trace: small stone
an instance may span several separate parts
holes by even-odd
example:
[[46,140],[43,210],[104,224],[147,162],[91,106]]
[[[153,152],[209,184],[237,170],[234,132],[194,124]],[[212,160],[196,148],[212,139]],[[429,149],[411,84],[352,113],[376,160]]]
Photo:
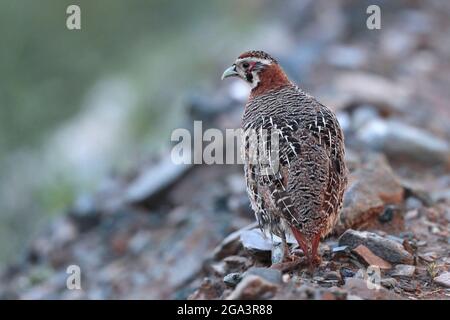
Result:
[[405,124],[397,120],[391,119],[387,121],[383,119],[374,119],[358,130],[357,135],[361,142],[375,150],[381,151],[391,158],[398,159],[405,158],[411,161],[415,161],[431,165],[438,164],[442,164],[446,165],[449,160],[450,150],[450,146],[447,141],[422,129]]
[[419,199],[415,197],[408,197],[405,202],[405,206],[407,210],[416,210],[422,207],[422,201]]
[[251,224],[228,235],[213,251],[213,257],[218,260],[231,255],[235,255],[239,250],[242,246],[240,239],[241,234],[246,231],[255,228],[257,225],[257,221]]
[[348,268],[341,268],[340,272],[342,277],[344,278],[353,277],[355,274],[356,273],[352,270]]
[[337,246],[332,249],[332,253],[336,254],[337,253],[350,253],[351,250],[350,249],[348,246]]
[[234,256],[229,256],[222,260],[225,264],[227,272],[238,272],[243,270],[248,266],[249,262],[249,260],[245,257],[233,255]]
[[242,275],[239,273],[229,273],[231,274],[227,274],[223,279],[224,283],[232,287],[235,287],[242,279]]
[[394,270],[392,274],[390,274],[394,277],[411,277],[414,275],[415,271],[415,266],[399,264],[397,265],[396,265]]
[[81,232],[87,231],[95,226],[99,223],[100,219],[100,213],[98,210],[94,197],[82,194],[78,197],[75,202],[72,208],[69,212],[69,216],[75,223],[78,227]]
[[161,200],[161,195],[169,188],[183,177],[194,166],[185,164],[181,165],[175,163],[170,159],[170,155],[165,155],[160,161],[149,166],[143,169],[131,183],[124,192],[124,197],[125,201],[132,204],[151,203],[157,202]]
[[234,291],[225,299],[230,300],[238,300],[261,299],[268,299],[273,297],[277,291],[278,286],[258,276],[254,275],[246,275],[236,287]]
[[357,247],[361,244],[365,246],[376,255],[386,261],[396,264],[402,263],[403,264],[413,264],[414,260],[412,255],[407,251],[406,251],[402,245],[392,240],[384,238],[374,233],[365,231],[356,231],[349,228],[339,239],[339,245],[347,245],[353,249]]
[[322,282],[326,279],[324,277],[320,276],[314,276],[313,279],[315,282]]
[[222,261],[219,262],[210,264],[210,267],[215,274],[219,276],[223,276],[226,272],[226,266],[224,262]]
[[327,280],[331,280],[340,281],[338,282],[342,281],[342,278],[340,273],[335,271],[329,271],[331,272],[327,272],[324,276],[324,279]]
[[419,211],[416,209],[415,209],[408,211],[405,215],[405,219],[408,220],[412,220],[418,218],[419,214]]
[[357,130],[371,120],[379,118],[379,115],[377,110],[374,106],[368,105],[361,105],[355,110],[354,111],[352,117],[352,124],[353,130]]
[[267,240],[259,229],[251,229],[253,230],[248,230],[243,232],[240,237],[242,244],[243,242],[244,248],[256,250],[261,251],[271,251],[272,247],[272,245],[268,238]]
[[421,240],[422,241],[417,241],[415,245],[418,247],[423,247],[427,245],[427,241]]
[[[366,223],[372,219],[375,219],[382,214],[386,204],[400,204],[403,200],[404,189],[384,156],[371,154],[363,162],[363,166],[355,170],[350,176],[350,183],[344,194],[344,200],[342,212],[334,230],[336,234],[340,234],[350,228],[356,228]],[[390,218],[386,215],[385,218]]]
[[146,231],[141,231],[137,233],[129,240],[128,247],[132,253],[137,254],[141,254],[150,243],[151,239],[151,235],[150,232]]
[[420,258],[425,261],[429,263],[434,262],[438,257],[437,253],[435,252],[426,252],[428,253],[420,254],[419,253],[419,258]]
[[385,223],[389,222],[393,219],[394,215],[394,210],[396,209],[392,206],[387,206],[384,211],[378,218],[378,219],[381,223]]
[[[369,288],[369,284],[366,280],[354,278],[347,278],[345,284],[343,288],[347,290],[351,295],[355,295],[364,299],[373,300],[402,300],[401,296],[400,296],[389,290],[379,285],[377,288]],[[375,286],[375,284],[372,285]]]
[[387,288],[390,289],[395,288],[395,287],[397,284],[397,280],[393,278],[383,278],[380,283],[381,283],[382,286]]
[[[390,240],[394,241],[400,244],[403,244],[404,240],[403,238],[394,236],[392,235],[386,235],[386,238]],[[410,238],[407,236],[405,236],[405,238]]]
[[358,245],[353,251],[359,256],[370,266],[377,266],[381,269],[387,270],[392,268],[392,265],[376,255],[369,249],[366,246],[362,245]]
[[218,299],[220,296],[221,289],[221,285],[218,281],[214,281],[209,278],[205,278],[198,289],[188,297],[188,300],[211,300]]
[[275,284],[280,284],[282,281],[282,274],[279,270],[270,268],[256,267],[252,267],[246,271],[245,276],[251,275],[255,275]]
[[272,249],[272,244],[270,239],[265,238],[259,229],[253,229],[251,230],[247,230],[241,233],[240,240],[244,248],[250,251],[265,252],[270,252]]

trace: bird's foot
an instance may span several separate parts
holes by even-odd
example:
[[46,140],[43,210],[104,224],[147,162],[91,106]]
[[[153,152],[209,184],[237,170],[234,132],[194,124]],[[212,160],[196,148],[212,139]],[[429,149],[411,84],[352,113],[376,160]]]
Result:
[[311,257],[308,259],[309,269],[312,273],[316,268],[316,267],[320,266],[322,261],[322,258],[318,255],[314,255],[316,256]]

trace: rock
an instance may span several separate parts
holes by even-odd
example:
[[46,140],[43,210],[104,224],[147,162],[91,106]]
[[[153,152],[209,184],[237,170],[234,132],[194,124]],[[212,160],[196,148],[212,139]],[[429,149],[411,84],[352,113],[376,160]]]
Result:
[[382,223],[386,223],[392,221],[393,217],[394,217],[394,213],[397,209],[395,206],[389,205],[390,206],[386,206],[383,212],[378,218],[378,220]]
[[214,259],[219,260],[231,255],[235,255],[239,250],[242,246],[242,242],[240,240],[241,234],[248,230],[254,229],[257,225],[257,221],[251,224],[228,235],[213,251],[213,255]]
[[224,276],[226,273],[226,266],[224,262],[222,261],[218,262],[215,262],[207,265],[206,267],[211,269],[212,273],[218,276]]
[[402,245],[394,241],[382,237],[374,233],[363,231],[357,231],[350,229],[345,232],[339,239],[339,245],[347,245],[353,249],[361,245],[363,245],[370,249],[374,254],[391,263],[398,264],[413,264],[414,260],[412,255],[404,249]]
[[426,253],[421,254],[417,255],[423,260],[429,263],[434,262],[438,257],[437,253],[435,252],[428,252]]
[[397,280],[393,278],[383,278],[380,283],[383,287],[387,287],[385,288],[391,289],[395,288],[397,284]]
[[349,254],[351,250],[350,249],[348,246],[337,246],[332,249],[332,253],[335,254],[342,253]]
[[383,213],[385,204],[398,204],[402,202],[404,191],[399,181],[383,156],[371,154],[368,158],[366,163],[360,168],[350,175],[350,179],[349,186],[344,195],[344,203],[340,218],[335,228],[335,233],[340,234],[349,228],[357,228],[366,224]]
[[431,195],[430,195],[433,202],[445,201],[449,201],[450,199],[450,189],[443,189],[445,190],[440,190],[432,192]]
[[388,120],[376,119],[369,122],[359,130],[356,135],[363,144],[368,146],[373,150],[382,151],[391,158],[406,159],[410,161],[416,161],[432,165],[437,164],[449,165],[450,155],[450,146],[448,142],[422,129],[416,128],[392,119]]
[[100,219],[100,213],[97,207],[96,202],[93,196],[85,195],[83,194],[78,197],[75,202],[73,206],[69,211],[69,216],[74,222],[77,226],[80,231],[83,232],[87,231],[95,226],[99,223]]
[[368,105],[361,105],[363,106],[359,106],[356,110],[355,109],[352,115],[352,129],[356,131],[357,130],[362,127],[367,123],[374,119],[378,119],[379,118],[379,114],[377,110],[374,106]]
[[419,199],[415,197],[408,197],[405,202],[405,206],[406,210],[411,211],[418,211],[422,206],[422,201]]
[[246,271],[245,276],[251,275],[255,275],[275,284],[281,284],[282,282],[282,273],[278,270],[270,268],[256,267],[252,267]]
[[349,294],[357,296],[363,299],[372,300],[402,300],[401,296],[400,296],[395,293],[380,286],[373,288],[369,289],[367,281],[361,279],[351,278],[347,278],[344,286],[342,287],[349,292]]
[[226,299],[229,300],[238,300],[261,299],[268,299],[274,296],[277,291],[278,286],[266,280],[261,277],[254,275],[249,275],[244,277],[234,290]]
[[137,255],[140,254],[150,245],[151,241],[151,233],[148,231],[140,231],[135,234],[130,240],[128,244],[128,247],[131,252]]
[[234,272],[236,273],[231,273],[226,275],[223,279],[224,283],[232,287],[234,287],[241,281],[243,277],[242,274],[238,273]]
[[346,267],[340,269],[340,273],[342,278],[350,278],[355,276],[355,272],[352,270],[348,268],[344,268]]
[[340,273],[336,271],[329,271],[324,275],[324,279],[327,280],[332,280],[340,282],[342,281],[342,277]]
[[403,291],[412,293],[417,291],[419,287],[417,281],[410,278],[404,277],[399,277],[398,280],[397,288],[403,290]]
[[347,112],[339,111],[336,114],[336,116],[342,129],[344,132],[344,133],[348,132],[351,128],[351,120],[350,116]]
[[192,294],[188,297],[188,300],[211,300],[220,298],[222,289],[219,283],[216,282],[208,278],[205,278],[202,282],[199,288]]
[[333,46],[327,51],[328,53],[326,58],[328,63],[336,67],[352,69],[356,69],[366,64],[368,56],[366,51],[362,47],[350,46],[341,46]]
[[235,256],[229,256],[222,260],[225,264],[227,272],[238,272],[242,271],[247,268],[250,263],[249,259],[245,257],[239,256],[233,255]]
[[405,198],[407,198],[405,206],[407,210],[417,209],[421,209],[422,205],[429,206],[433,206],[433,201],[429,193],[421,183],[417,181],[413,181],[402,177],[400,180],[405,192]]
[[447,288],[450,288],[450,272],[445,272],[441,274],[433,279],[435,283],[436,283]]
[[241,233],[240,240],[244,248],[252,252],[270,252],[272,248],[272,244],[270,239],[264,237],[264,236],[259,229],[253,229],[251,230],[247,230]]
[[415,219],[419,217],[419,211],[416,209],[412,210],[411,210],[407,212],[406,212],[405,216],[405,220],[411,220]]
[[391,275],[394,277],[411,277],[414,275],[415,271],[415,266],[399,264],[400,265],[396,265]]
[[391,264],[387,262],[381,258],[377,256],[365,246],[363,245],[358,245],[353,251],[366,262],[367,265],[372,266],[377,266],[381,269],[383,269],[387,270],[392,268]]
[[142,170],[138,175],[130,184],[125,191],[124,199],[127,203],[136,204],[146,203],[151,205],[155,201],[160,201],[162,194],[172,186],[194,166],[187,164],[177,164],[171,159],[170,155],[166,155],[158,162]]
[[341,105],[337,105],[336,108],[361,104],[369,104],[375,106],[383,112],[388,114],[396,112],[402,112],[407,105],[410,94],[409,90],[383,77],[373,74],[357,72],[342,73],[334,82],[335,90],[342,96],[339,100],[341,101]]

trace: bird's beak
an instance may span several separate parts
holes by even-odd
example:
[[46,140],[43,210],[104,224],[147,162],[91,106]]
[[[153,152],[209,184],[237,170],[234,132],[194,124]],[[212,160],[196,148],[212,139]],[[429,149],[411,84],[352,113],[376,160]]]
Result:
[[225,70],[221,78],[222,80],[226,78],[234,76],[238,76],[239,75],[237,71],[236,72],[236,67],[237,66],[233,65],[232,66]]

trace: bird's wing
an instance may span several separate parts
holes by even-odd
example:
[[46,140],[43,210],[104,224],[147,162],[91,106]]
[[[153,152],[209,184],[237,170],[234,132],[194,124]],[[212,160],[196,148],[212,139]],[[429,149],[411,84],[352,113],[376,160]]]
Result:
[[272,123],[271,129],[279,133],[279,170],[271,175],[262,179],[263,184],[270,188],[273,203],[279,210],[284,218],[292,225],[302,230],[306,221],[320,220],[315,224],[319,226],[325,223],[334,225],[334,216],[342,198],[338,186],[340,175],[344,173],[342,134],[335,115],[328,109],[320,105],[310,104],[308,112],[303,112],[302,117],[289,119],[271,119]]

